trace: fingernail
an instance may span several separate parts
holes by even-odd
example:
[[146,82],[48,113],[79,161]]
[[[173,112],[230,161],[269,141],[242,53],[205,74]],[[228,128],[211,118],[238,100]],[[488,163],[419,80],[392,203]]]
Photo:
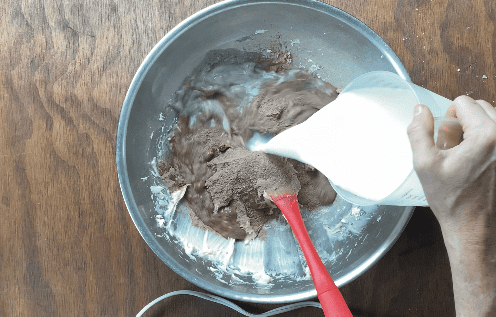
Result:
[[421,105],[416,105],[414,109],[414,115],[416,116],[420,114],[420,112],[421,114],[423,110]]

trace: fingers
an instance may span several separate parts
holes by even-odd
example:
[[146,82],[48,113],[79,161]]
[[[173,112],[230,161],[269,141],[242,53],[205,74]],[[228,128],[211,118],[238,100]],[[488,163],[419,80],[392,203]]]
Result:
[[447,110],[446,115],[448,117],[456,117],[459,121],[462,126],[464,131],[468,129],[476,128],[486,123],[488,119],[493,119],[491,120],[496,121],[492,116],[496,117],[496,111],[491,105],[486,102],[480,103],[471,98],[463,95],[456,98]]
[[496,122],[496,108],[494,107],[488,102],[484,100],[477,100],[476,102],[484,109],[486,113],[492,120]]
[[463,138],[468,142],[462,142],[459,147],[452,149],[455,152],[463,153],[463,157],[469,157],[473,160],[485,161],[488,157],[495,157],[496,131],[496,111],[492,105],[482,100],[477,101],[467,96],[459,96],[453,102],[446,112],[447,116],[456,116],[463,128]]
[[415,168],[418,169],[430,164],[435,158],[439,151],[435,146],[434,139],[434,120],[431,112],[425,105],[416,105],[414,117],[407,130],[407,131],[411,146],[413,155],[413,163]]
[[461,126],[458,122],[442,121],[437,130],[438,134],[437,133],[436,147],[442,150],[446,150],[454,147],[458,145],[462,140],[463,131]]

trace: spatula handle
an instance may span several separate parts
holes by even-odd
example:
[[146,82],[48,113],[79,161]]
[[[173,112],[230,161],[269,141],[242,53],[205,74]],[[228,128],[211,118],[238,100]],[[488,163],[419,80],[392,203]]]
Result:
[[288,196],[275,196],[271,198],[283,213],[292,229],[299,243],[308,264],[317,292],[318,297],[326,317],[353,317],[345,301],[321,260],[309,236],[300,213],[296,195],[290,195]]

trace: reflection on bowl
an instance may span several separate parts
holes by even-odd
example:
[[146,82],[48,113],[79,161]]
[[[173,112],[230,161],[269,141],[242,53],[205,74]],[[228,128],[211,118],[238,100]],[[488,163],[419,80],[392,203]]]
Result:
[[[304,300],[317,296],[301,253],[288,225],[281,219],[270,222],[266,227],[268,234],[266,241],[255,239],[248,243],[227,239],[192,226],[188,208],[180,201],[185,188],[171,194],[159,178],[157,164],[167,151],[168,136],[175,126],[177,112],[166,105],[184,80],[203,59],[208,51],[228,48],[260,53],[269,50],[274,43],[279,43],[290,52],[296,65],[313,73],[333,85],[343,87],[356,76],[372,70],[390,70],[409,80],[408,74],[394,53],[373,31],[357,20],[336,8],[314,1],[232,1],[220,3],[199,12],[183,22],[166,35],[147,56],[132,82],[122,107],[117,134],[117,166],[122,193],[133,221],[150,248],[174,271],[189,281],[211,292],[236,300],[265,303],[284,303]],[[302,211],[308,231],[329,272],[338,286],[342,286],[356,278],[374,264],[393,245],[413,212],[413,207],[377,206],[362,207],[352,205],[338,197],[333,205],[315,212]]]

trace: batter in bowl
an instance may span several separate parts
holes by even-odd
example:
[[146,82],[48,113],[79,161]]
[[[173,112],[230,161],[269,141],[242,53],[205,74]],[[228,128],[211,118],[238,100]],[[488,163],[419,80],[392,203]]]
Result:
[[301,208],[312,210],[333,203],[336,194],[325,176],[310,166],[293,160],[256,151],[250,151],[246,145],[255,133],[275,135],[288,128],[304,121],[314,113],[335,99],[338,93],[336,88],[303,70],[292,68],[290,53],[277,52],[268,58],[256,53],[248,53],[235,50],[211,51],[205,59],[183,83],[170,105],[176,110],[178,117],[177,125],[170,138],[170,148],[166,156],[159,164],[159,173],[171,192],[188,184],[184,200],[192,213],[193,223],[205,229],[214,231],[226,238],[244,239],[264,236],[263,226],[270,220],[280,216],[280,212],[274,204],[263,197],[264,191],[274,191],[280,188],[292,188],[298,192],[298,198]]

